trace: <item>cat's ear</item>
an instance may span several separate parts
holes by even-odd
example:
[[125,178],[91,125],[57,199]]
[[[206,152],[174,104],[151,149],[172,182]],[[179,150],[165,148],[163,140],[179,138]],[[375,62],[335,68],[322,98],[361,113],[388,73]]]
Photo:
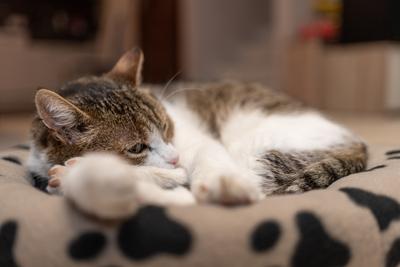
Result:
[[136,87],[140,85],[141,81],[141,75],[144,58],[142,51],[138,48],[133,48],[125,53],[118,61],[111,71],[107,75],[118,78],[122,78],[129,82]]
[[46,89],[41,89],[36,93],[35,100],[36,109],[39,116],[47,128],[49,128],[54,135],[61,141],[68,144],[73,144],[77,142],[81,133],[82,127],[88,120],[89,116],[77,107],[56,93]]

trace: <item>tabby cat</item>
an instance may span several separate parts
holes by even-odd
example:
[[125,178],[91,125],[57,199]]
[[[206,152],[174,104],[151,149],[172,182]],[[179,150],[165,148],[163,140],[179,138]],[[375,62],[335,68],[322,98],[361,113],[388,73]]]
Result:
[[261,85],[233,82],[224,82],[201,84],[176,84],[174,94],[166,98],[140,83],[143,56],[140,50],[134,49],[122,56],[111,71],[99,77],[84,77],[68,83],[57,92],[41,89],[37,92],[35,100],[38,115],[34,120],[32,128],[32,146],[28,165],[31,172],[50,180],[47,189],[50,193],[64,194],[84,210],[98,216],[110,218],[125,216],[133,211],[138,203],[169,204],[185,205],[196,203],[215,203],[227,205],[249,204],[258,201],[269,195],[300,192],[326,187],[341,177],[364,170],[368,154],[365,144],[349,131],[325,118],[317,112],[279,93],[271,91]]

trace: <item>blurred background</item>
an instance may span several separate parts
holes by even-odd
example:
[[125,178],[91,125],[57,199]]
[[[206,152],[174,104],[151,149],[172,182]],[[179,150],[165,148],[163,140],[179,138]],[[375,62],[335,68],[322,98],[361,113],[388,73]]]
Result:
[[64,82],[85,74],[99,74],[109,70],[122,53],[133,46],[140,46],[145,52],[144,82],[165,84],[176,75],[175,80],[206,81],[221,79],[231,79],[261,82],[276,90],[283,91],[315,107],[325,110],[334,118],[345,124],[373,143],[392,143],[398,140],[396,134],[400,129],[400,120],[396,116],[400,106],[400,24],[400,1],[396,0],[150,0],[0,0],[0,149],[27,140],[31,118],[34,110],[33,97],[39,86],[55,90]]

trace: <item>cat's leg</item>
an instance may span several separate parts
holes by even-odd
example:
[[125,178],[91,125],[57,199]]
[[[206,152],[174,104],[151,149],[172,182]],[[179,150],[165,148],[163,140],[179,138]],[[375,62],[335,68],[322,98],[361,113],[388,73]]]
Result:
[[[362,143],[350,143],[346,145],[335,149],[315,151],[308,151],[289,153],[280,153],[276,151],[271,151],[265,155],[264,160],[269,165],[269,169],[276,169],[275,174],[276,188],[269,194],[279,194],[304,192],[309,190],[316,189],[326,188],[334,182],[341,178],[354,173],[359,172],[365,169],[367,161],[367,153],[366,146]],[[286,174],[282,172],[286,169]],[[288,170],[291,170],[289,174]]]
[[329,148],[322,150],[306,150],[300,151],[296,150],[283,152],[278,150],[269,150],[257,155],[250,155],[242,151],[241,155],[247,155],[248,161],[244,164],[257,173],[261,180],[262,191],[265,196],[276,194],[299,193],[315,189],[319,189],[327,187],[337,180],[343,177],[363,170],[366,165],[367,156],[365,144],[359,143],[351,143],[335,149]]
[[315,189],[319,189],[327,187],[337,180],[343,177],[363,170],[366,165],[367,154],[365,145],[362,143],[350,143],[334,148],[330,148],[318,150],[296,150],[290,151],[268,150],[257,156],[248,166],[252,166],[254,171],[262,178],[262,190],[265,195],[293,193],[299,193]]
[[154,176],[160,175],[170,181],[184,181],[186,177],[186,173],[181,169],[162,169],[153,167],[141,166],[132,166],[115,156],[107,154],[90,154],[79,159],[76,163],[65,166],[57,166],[51,178],[60,180],[60,189],[65,196],[76,204],[82,210],[102,218],[115,218],[124,217],[132,214],[139,204],[174,205],[189,205],[195,202],[191,193],[186,188],[181,187],[170,190],[164,189],[154,182]]
[[364,169],[367,155],[365,145],[356,137],[346,130],[316,113],[312,112],[267,115],[258,111],[247,111],[239,110],[223,125],[221,132],[221,141],[235,160],[244,167],[251,170],[262,178],[262,187],[264,195],[301,192],[312,189],[326,187],[339,178]]
[[198,202],[210,202],[222,204],[229,204],[233,205],[251,203],[259,200],[262,196],[258,177],[246,169],[240,167],[229,154],[219,140],[215,139],[203,121],[196,115],[190,112],[188,108],[184,104],[181,108],[178,103],[174,108],[167,106],[169,112],[174,119],[175,127],[175,133],[173,143],[180,155],[180,164],[185,167],[189,175],[191,190],[195,196]]
[[262,198],[261,190],[258,177],[254,177],[252,173],[240,167],[232,158],[221,144],[214,140],[203,141],[203,145],[197,151],[193,158],[194,163],[190,173],[191,179],[191,189],[196,198],[200,202],[209,202],[228,205],[232,205],[247,204],[255,202]]

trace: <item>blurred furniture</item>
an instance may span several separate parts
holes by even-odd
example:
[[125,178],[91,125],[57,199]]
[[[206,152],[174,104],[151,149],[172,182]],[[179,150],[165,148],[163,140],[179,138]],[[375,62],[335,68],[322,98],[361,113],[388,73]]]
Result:
[[400,10],[400,1],[396,0],[343,0],[343,4],[341,38],[341,42],[348,43],[372,41],[393,40],[400,41],[400,16],[398,15]]
[[40,87],[45,87],[51,89],[57,89],[60,84],[69,77],[78,72],[89,68],[94,59],[95,55],[91,53],[92,45],[78,46],[63,44],[52,45],[48,43],[44,42],[32,44],[25,34],[21,34],[11,35],[0,33],[0,56],[1,60],[0,69],[0,112],[23,111],[28,111],[33,109],[33,97],[36,90]]
[[180,1],[176,0],[141,0],[140,3],[140,45],[144,51],[145,59],[145,65],[143,69],[143,79],[145,82],[160,83],[164,84],[180,72],[180,31],[179,27],[180,19]]
[[400,109],[400,75],[400,45],[388,42],[378,43],[369,43],[349,45],[324,45],[317,41],[303,42],[295,43],[287,50],[287,60],[283,87],[286,92],[312,106],[320,108],[336,110],[367,111],[385,111]]
[[99,1],[87,0],[83,3],[79,1],[32,1],[20,0],[18,1],[5,1],[0,4],[0,56],[1,60],[0,69],[0,112],[33,111],[33,97],[36,90],[40,87],[55,89],[59,88],[62,83],[85,74],[95,74],[107,71],[123,52],[138,43],[138,0],[123,0],[115,1],[107,0]]

